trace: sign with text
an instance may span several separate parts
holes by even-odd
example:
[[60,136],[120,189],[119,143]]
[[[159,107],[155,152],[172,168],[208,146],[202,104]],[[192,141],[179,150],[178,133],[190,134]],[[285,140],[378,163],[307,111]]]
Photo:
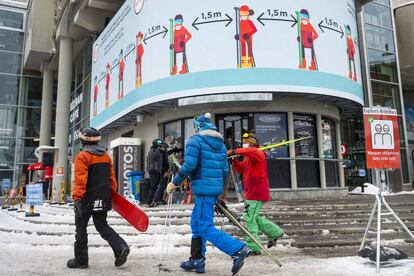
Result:
[[366,150],[367,168],[376,169],[396,168],[400,168],[400,140],[398,126],[397,110],[386,107],[370,107],[368,108],[364,108],[364,121],[366,141]]
[[26,186],[26,204],[31,205],[42,205],[43,195],[43,184],[41,183],[39,184],[31,184]]
[[10,190],[12,186],[11,179],[3,179],[2,182],[2,188],[5,192],[6,191]]

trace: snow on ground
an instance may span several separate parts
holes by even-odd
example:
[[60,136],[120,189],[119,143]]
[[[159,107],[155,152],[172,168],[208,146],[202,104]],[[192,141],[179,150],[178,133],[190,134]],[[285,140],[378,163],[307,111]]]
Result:
[[[74,275],[78,276],[89,275],[111,276],[116,275],[193,275],[189,273],[184,273],[177,265],[188,258],[191,235],[188,224],[183,225],[179,222],[188,221],[189,212],[188,208],[178,208],[174,210],[175,220],[176,225],[172,226],[171,231],[169,253],[167,261],[160,261],[162,250],[164,222],[162,218],[166,211],[151,211],[151,224],[147,233],[140,233],[128,225],[114,212],[109,213],[109,221],[131,246],[131,253],[127,263],[122,268],[115,268],[113,254],[109,246],[101,238],[92,225],[88,228],[89,236],[89,268],[85,270],[71,270],[65,267],[67,260],[73,257],[74,228],[73,221],[73,210],[67,207],[59,206],[43,206],[38,208],[41,213],[41,217],[33,218],[25,218],[23,213],[7,212],[0,209],[0,275]],[[301,250],[279,245],[272,250],[283,264],[282,268],[277,267],[267,256],[252,256],[247,259],[244,267],[238,275],[287,275],[304,276],[369,275],[375,275],[375,264],[366,259],[355,257],[325,258],[317,258],[304,255]],[[206,275],[230,275],[232,259],[222,253],[217,249],[208,245]],[[382,275],[414,275],[414,259],[410,259],[383,264]],[[160,272],[156,265],[163,262],[172,272]]]

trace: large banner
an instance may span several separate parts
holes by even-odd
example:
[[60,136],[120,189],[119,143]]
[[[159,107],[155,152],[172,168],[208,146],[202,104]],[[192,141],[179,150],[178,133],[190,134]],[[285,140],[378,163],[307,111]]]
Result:
[[91,126],[101,128],[141,106],[164,100],[199,95],[239,92],[270,92],[313,93],[345,98],[363,104],[363,95],[355,7],[354,0],[284,1],[260,0],[231,1],[211,0],[207,1],[179,0],[160,1],[127,0],[95,42],[93,48],[92,85],[91,90]]
[[363,109],[364,117],[364,126],[366,139],[366,152],[367,168],[373,169],[400,168],[400,139],[399,134],[397,110],[386,107],[371,107]]

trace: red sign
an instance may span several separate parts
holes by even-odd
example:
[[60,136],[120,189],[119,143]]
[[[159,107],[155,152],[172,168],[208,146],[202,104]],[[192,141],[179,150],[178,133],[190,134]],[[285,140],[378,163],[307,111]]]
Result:
[[372,107],[368,108],[364,108],[364,120],[366,144],[366,152],[367,168],[372,169],[400,168],[400,140],[399,135],[397,111],[386,107]]

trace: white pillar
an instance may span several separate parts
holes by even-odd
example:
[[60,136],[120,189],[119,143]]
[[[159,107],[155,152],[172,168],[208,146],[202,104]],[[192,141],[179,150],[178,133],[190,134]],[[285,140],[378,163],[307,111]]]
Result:
[[68,169],[68,152],[69,120],[69,111],[71,88],[72,64],[72,51],[73,43],[72,39],[65,37],[60,38],[59,60],[58,79],[56,116],[55,145],[58,149],[55,154],[55,163],[53,179],[53,187],[55,191],[52,198],[53,201],[60,201],[61,189],[61,184],[67,185],[66,184]]
[[326,178],[325,163],[324,159],[323,142],[322,120],[321,114],[317,114],[316,116],[316,120],[317,140],[318,150],[319,164],[320,184],[321,189],[326,189],[327,185],[326,184]]
[[[335,125],[336,140],[337,152],[338,159],[343,159],[341,153],[341,130],[340,121],[337,121]],[[338,172],[340,188],[344,188],[345,186],[344,172],[344,168],[343,167],[344,163],[340,162],[338,164]]]
[[[289,147],[289,155],[291,159],[290,160],[290,165],[291,185],[291,189],[296,190],[297,188],[297,180],[296,169],[295,152],[295,144],[290,142]],[[293,140],[295,139],[294,134],[293,113],[294,112],[288,112],[288,133],[289,137],[288,138],[289,140]]]
[[53,86],[54,82],[53,77],[53,71],[49,69],[44,69],[43,72],[42,98],[41,116],[40,129],[40,140],[39,145],[44,145],[49,146],[51,137],[52,120],[53,98]]

